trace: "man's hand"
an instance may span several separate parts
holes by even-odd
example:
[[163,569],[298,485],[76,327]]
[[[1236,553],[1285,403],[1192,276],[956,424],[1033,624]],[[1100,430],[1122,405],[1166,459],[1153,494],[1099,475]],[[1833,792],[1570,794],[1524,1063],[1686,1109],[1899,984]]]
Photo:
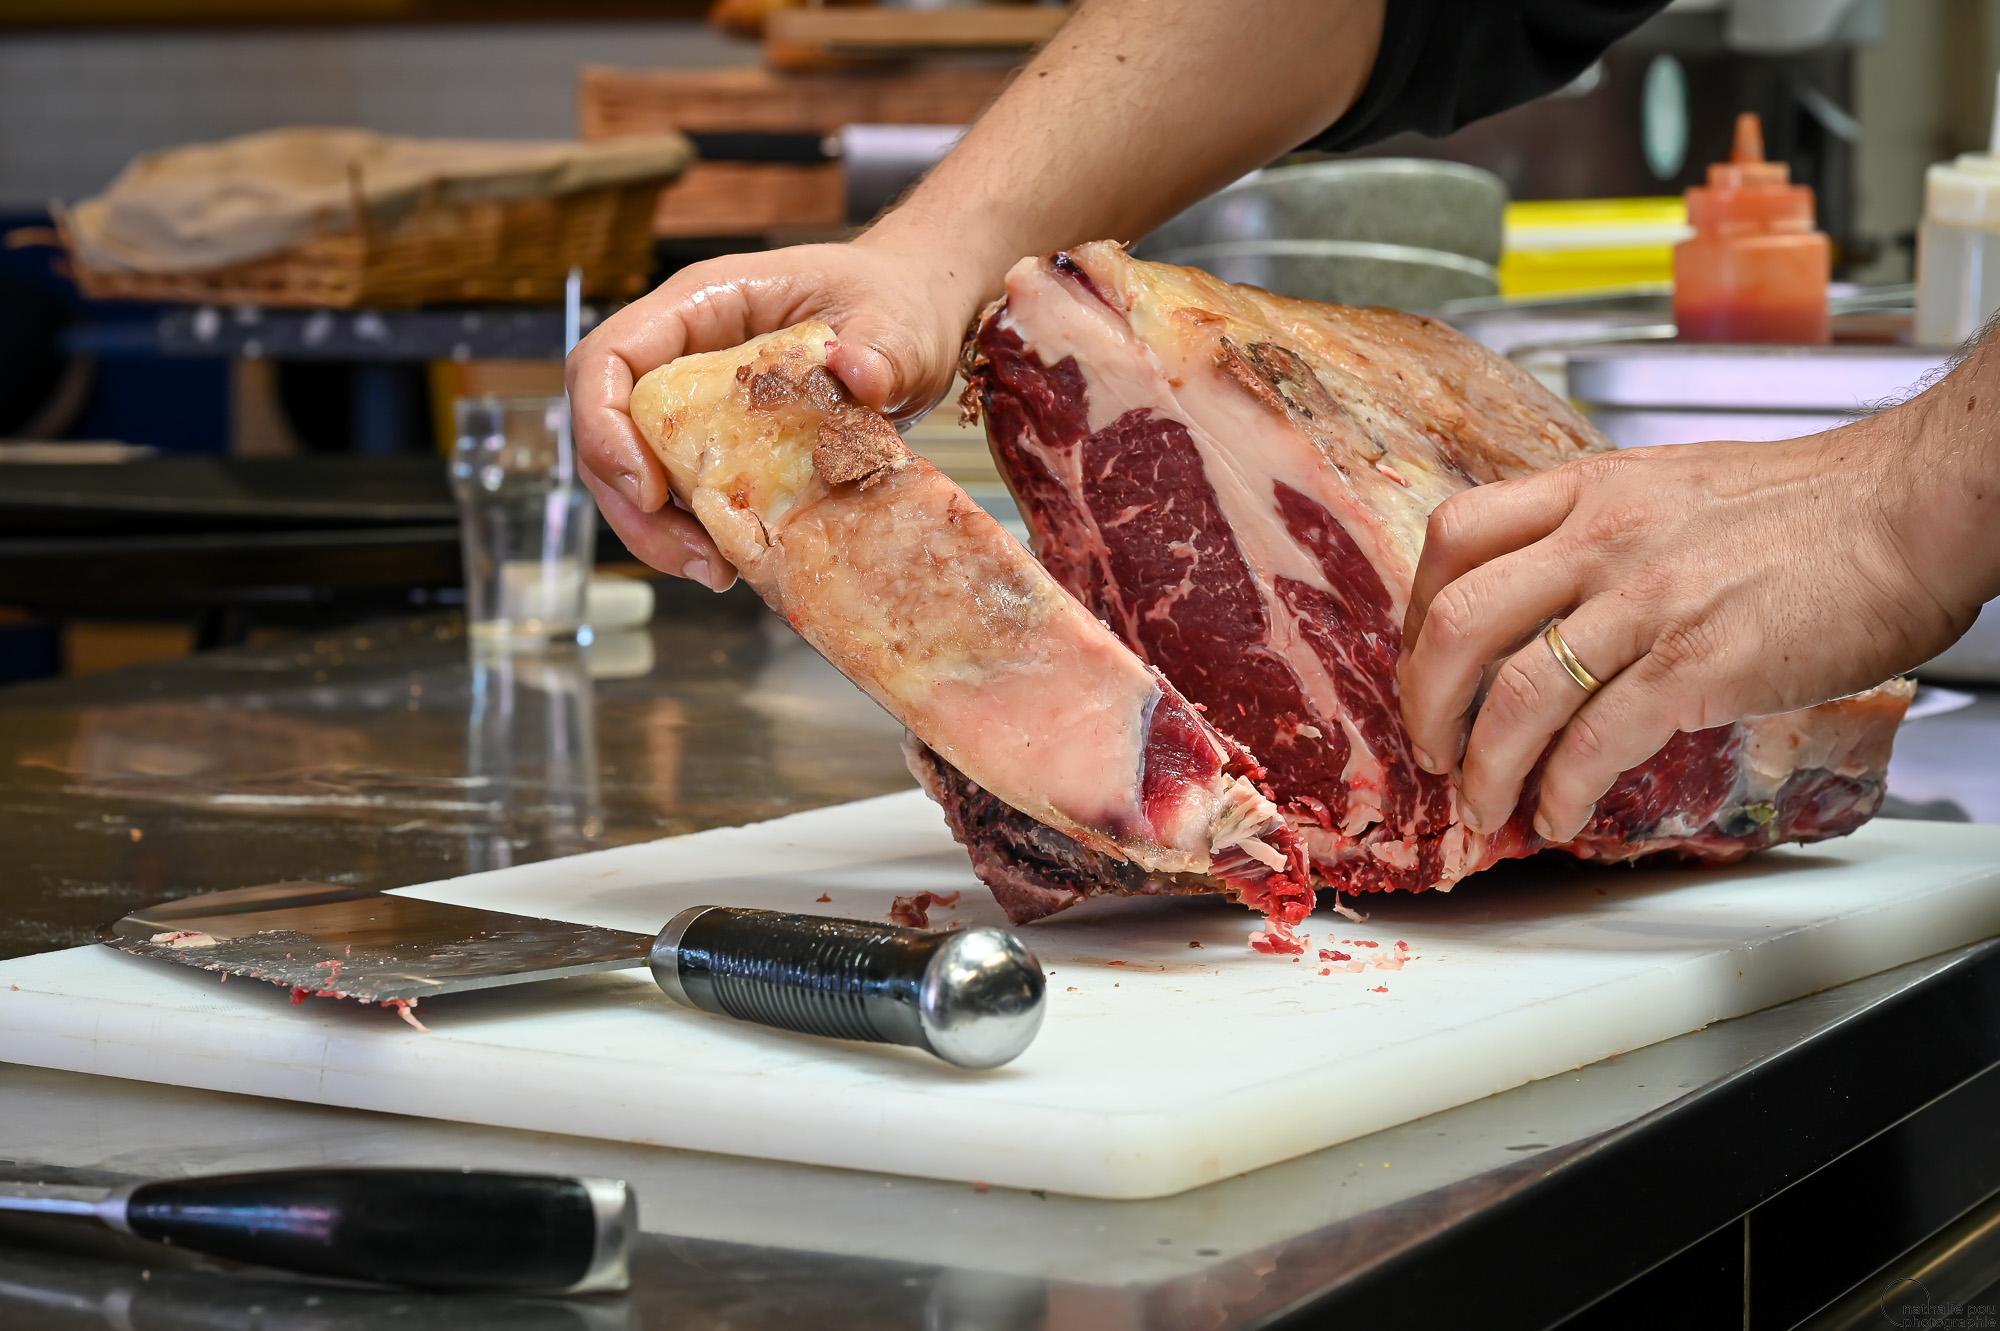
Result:
[[[1812,704],[1873,685],[1940,652],[1971,624],[1991,578],[1958,577],[1909,537],[1919,525],[1951,523],[1934,449],[1917,448],[1921,399],[1893,413],[1817,436],[1779,443],[1717,443],[1624,451],[1585,458],[1548,473],[1482,486],[1456,495],[1433,513],[1408,609],[1400,674],[1404,719],[1427,770],[1459,770],[1466,818],[1478,830],[1496,830],[1513,813],[1531,769],[1546,750],[1535,829],[1550,842],[1572,839],[1617,777],[1656,754],[1673,735]],[[1576,658],[1604,686],[1593,695],[1570,676],[1540,634],[1555,620]]]
[[809,246],[714,261],[689,269],[604,323],[571,354],[567,373],[584,478],[627,547],[655,568],[725,588],[734,576],[695,521],[671,508],[664,477],[625,411],[636,378],[684,353],[721,349],[813,316],[827,319],[839,336],[831,368],[858,398],[898,416],[922,411],[948,388],[960,338],[974,313],[1017,259],[1090,239],[1139,237],[1192,202],[1297,145],[1335,121],[1358,97],[1376,61],[1385,0],[1084,0],[1075,15],[910,197],[852,244]]
[[664,472],[627,413],[631,392],[639,376],[684,354],[732,348],[755,336],[818,317],[833,325],[838,338],[828,365],[858,399],[895,416],[913,415],[932,405],[949,387],[961,336],[981,292],[978,284],[954,275],[938,256],[949,247],[921,246],[906,250],[865,237],[853,243],[804,246],[713,260],[684,269],[653,292],[612,315],[577,346],[565,366],[582,479],[629,550],[654,568],[726,590],[735,575],[695,519],[673,507]]

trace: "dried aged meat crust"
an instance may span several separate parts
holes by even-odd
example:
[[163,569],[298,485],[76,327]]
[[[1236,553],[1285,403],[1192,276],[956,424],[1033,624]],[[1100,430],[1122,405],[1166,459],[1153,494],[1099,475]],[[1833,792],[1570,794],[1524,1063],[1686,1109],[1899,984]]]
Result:
[[[1347,890],[1443,888],[1493,861],[1543,848],[1529,826],[1533,790],[1506,828],[1483,836],[1462,822],[1455,784],[1416,767],[1401,722],[1395,667],[1405,606],[1430,510],[1468,486],[1528,473],[1607,446],[1588,424],[1516,367],[1434,321],[1401,312],[1328,307],[1228,285],[1197,271],[1140,262],[1102,242],[1016,267],[969,342],[965,368],[997,460],[1050,571],[1225,733],[1257,755],[1270,789],[1308,847],[1317,881]],[[1658,756],[1621,779],[1568,850],[1587,859],[1627,859],[1665,851],[1724,861],[1782,841],[1811,840],[1851,830],[1879,808],[1890,743],[1911,689],[1895,681],[1854,699],[1677,738]],[[987,823],[974,861],[1011,858],[1010,893],[1051,873]],[[1058,883],[1062,897],[1162,889],[1112,874],[1093,886],[1067,864]]]

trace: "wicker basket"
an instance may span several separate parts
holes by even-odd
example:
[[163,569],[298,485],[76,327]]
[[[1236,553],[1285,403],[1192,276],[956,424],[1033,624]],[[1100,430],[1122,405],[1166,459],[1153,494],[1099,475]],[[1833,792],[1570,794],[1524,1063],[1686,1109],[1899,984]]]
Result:
[[569,268],[580,266],[587,295],[624,298],[643,290],[651,265],[651,223],[663,180],[648,179],[550,197],[447,203],[426,196],[405,216],[386,226],[371,223],[357,191],[351,215],[328,219],[320,233],[284,252],[202,271],[158,273],[92,267],[82,258],[64,215],[56,219],[82,291],[91,298],[294,307],[410,306],[435,303],[560,302]]

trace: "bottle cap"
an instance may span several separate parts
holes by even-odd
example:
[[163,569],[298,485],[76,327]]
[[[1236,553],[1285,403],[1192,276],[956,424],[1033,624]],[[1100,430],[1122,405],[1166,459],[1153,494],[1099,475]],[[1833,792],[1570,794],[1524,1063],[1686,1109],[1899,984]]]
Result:
[[1708,167],[1707,184],[1687,190],[1688,220],[1697,231],[1809,231],[1814,229],[1814,198],[1811,188],[1792,184],[1786,163],[1766,161],[1760,117],[1747,111],[1736,119],[1731,157]]
[[1785,164],[1766,161],[1760,117],[1754,113],[1740,113],[1735,122],[1731,155],[1728,161],[1711,165],[1707,176],[1711,187],[1737,189],[1759,186],[1785,186],[1789,184],[1789,167]]
[[1964,153],[1954,161],[1934,164],[1926,172],[1926,219],[1936,223],[1977,229],[2000,230],[2000,80],[1996,80],[1996,102],[1992,141],[1988,153]]

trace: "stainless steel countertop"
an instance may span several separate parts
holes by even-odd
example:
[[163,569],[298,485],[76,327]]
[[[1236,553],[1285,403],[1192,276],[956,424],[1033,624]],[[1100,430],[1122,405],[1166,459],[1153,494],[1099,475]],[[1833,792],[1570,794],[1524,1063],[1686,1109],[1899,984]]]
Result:
[[[79,1181],[313,1163],[431,1163],[615,1174],[636,1184],[647,1229],[630,1300],[509,1305],[318,1290],[231,1274],[149,1251],[147,1278],[112,1241],[0,1228],[0,1325],[115,1326],[127,1301],[156,1304],[190,1320],[260,1301],[274,1326],[696,1326],[1220,1328],[1263,1324],[1316,1301],[1424,1300],[1447,1287],[1411,1276],[1413,1259],[1465,1272],[1512,1257],[1517,1276],[1478,1293],[1486,1325],[1556,1316],[1667,1255],[1954,1083],[1841,1081],[1879,1046],[1906,1050],[1918,1004],[2000,971],[2000,947],[1990,944],[1915,964],[1176,1198],[1140,1203],[1095,1202],[374,1115],[0,1066],[0,1175]],[[891,722],[742,594],[717,599],[676,585],[651,630],[608,638],[580,657],[474,666],[454,625],[421,620],[78,681],[0,690],[0,956],[87,942],[95,925],[147,900],[288,876],[389,887],[768,816],[907,786]],[[2000,694],[1906,727],[1890,782],[1904,812],[1999,821]],[[1747,1113],[1724,1184],[1682,1166],[1708,1137],[1689,1134],[1748,1090],[1799,1098],[1816,1131],[1773,1134]],[[1508,1239],[1504,1225],[1577,1211],[1565,1195],[1660,1172],[1650,1206],[1589,1215],[1593,1257],[1567,1259],[1560,1235]],[[1983,1045],[1928,1060],[1926,1076],[1961,1078],[1991,1063]]]

